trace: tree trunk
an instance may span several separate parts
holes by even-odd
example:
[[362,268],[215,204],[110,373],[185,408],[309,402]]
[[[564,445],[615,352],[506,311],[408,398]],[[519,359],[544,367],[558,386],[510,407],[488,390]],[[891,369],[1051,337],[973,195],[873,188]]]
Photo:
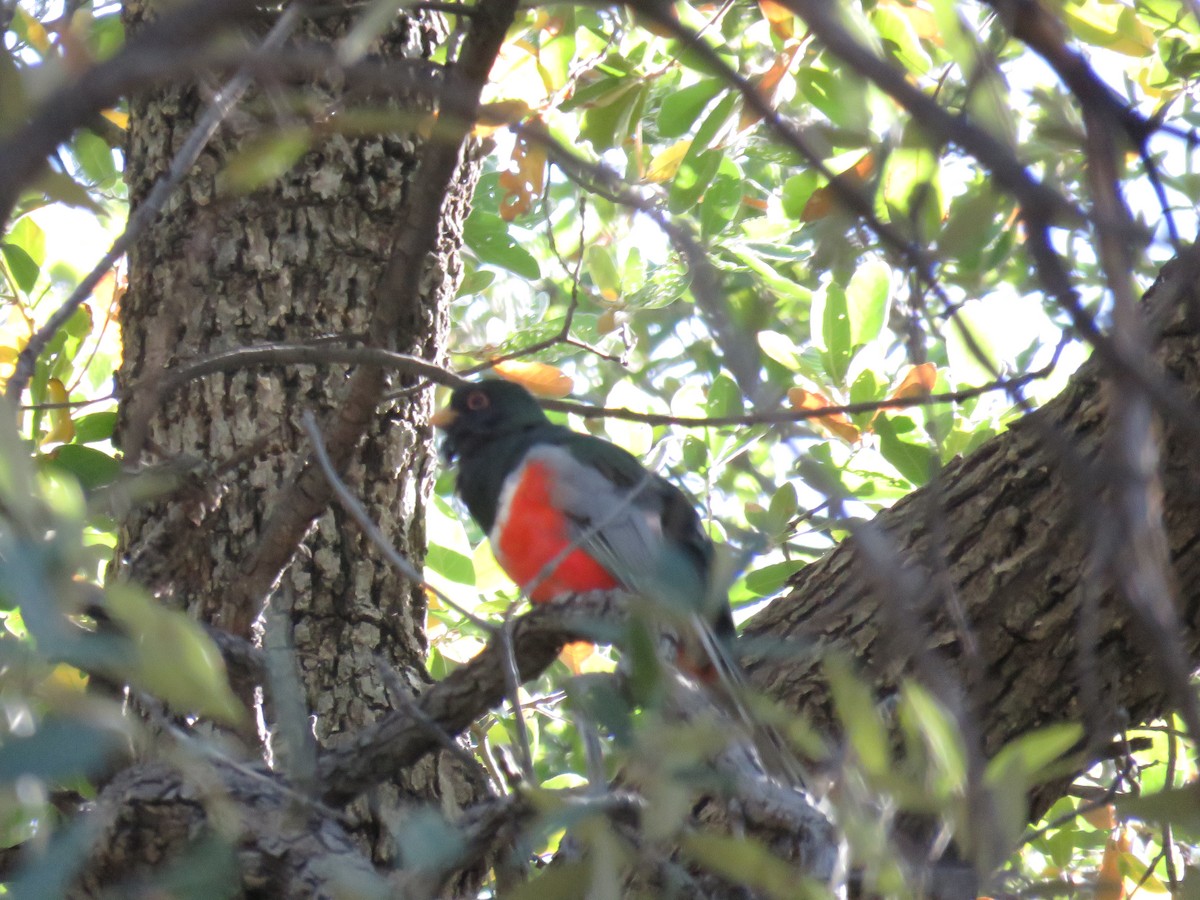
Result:
[[[347,370],[339,365],[247,369],[200,378],[164,399],[152,390],[155,379],[184,361],[258,343],[355,336],[393,350],[441,362],[447,327],[447,308],[459,279],[458,238],[478,166],[465,161],[445,206],[437,252],[426,265],[420,302],[400,311],[394,334],[369,334],[375,293],[401,224],[411,215],[410,185],[419,146],[413,135],[347,136],[334,132],[318,138],[286,175],[245,196],[222,189],[220,174],[237,151],[281,127],[312,121],[355,102],[330,85],[275,86],[252,93],[215,136],[159,219],[130,254],[129,289],[120,310],[124,353],[120,439],[129,466],[184,465],[190,473],[190,488],[133,511],[121,525],[121,576],[147,585],[159,597],[206,622],[248,638],[266,596],[243,597],[248,571],[281,493],[295,482],[309,448],[299,419],[308,410],[324,421],[347,402]],[[392,707],[385,682],[415,690],[425,684],[424,592],[393,569],[339,508],[321,513],[270,595],[271,623],[285,631],[266,640],[292,645],[319,746],[364,726]],[[394,546],[419,567],[424,549],[424,511],[433,473],[428,430],[429,392],[417,390],[378,407],[344,475]],[[487,793],[478,775],[449,754],[438,754],[399,772],[352,809],[352,826],[376,863],[394,862],[396,828],[409,801],[432,801],[450,814]],[[166,87],[132,101],[126,170],[134,209],[183,144],[215,85]],[[447,34],[439,17],[400,18],[372,49],[385,60],[424,60]],[[326,8],[301,26],[301,40],[329,44],[344,33],[356,12]],[[146,14],[143,3],[126,3],[126,23],[134,30]],[[294,721],[283,733],[302,737],[306,723]],[[304,110],[291,113],[292,92],[304,98]],[[417,380],[404,377],[390,387],[413,387]]]
[[[934,481],[888,509],[821,560],[795,573],[787,593],[746,624],[744,642],[762,649],[747,664],[756,685],[825,730],[838,732],[822,663],[832,651],[843,653],[860,665],[882,699],[893,693],[903,678],[914,677],[933,689],[978,741],[967,750],[988,759],[1014,736],[1054,722],[1083,722],[1090,759],[1124,728],[1165,714],[1169,690],[1156,659],[1171,649],[1145,637],[1141,619],[1105,578],[1106,555],[1113,553],[1103,504],[1116,483],[1102,452],[1108,432],[1108,399],[1118,378],[1097,355],[1083,366],[1060,396],[940,472]],[[1175,627],[1191,670],[1200,658],[1200,495],[1194,422],[1168,416],[1160,429],[1162,522],[1167,533],[1175,587]],[[1200,254],[1194,246],[1166,267],[1143,305],[1159,332],[1155,361],[1192,398],[1200,397],[1200,336],[1194,311],[1200,301]],[[1041,813],[1064,787],[1062,781],[1035,794],[1032,812]]]

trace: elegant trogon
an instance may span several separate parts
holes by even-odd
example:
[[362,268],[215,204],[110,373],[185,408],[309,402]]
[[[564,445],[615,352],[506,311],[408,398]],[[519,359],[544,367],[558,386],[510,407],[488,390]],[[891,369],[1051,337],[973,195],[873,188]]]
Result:
[[[710,583],[714,550],[692,502],[677,486],[649,471],[629,452],[601,438],[576,432],[550,421],[532,395],[518,383],[487,379],[454,390],[449,405],[434,415],[432,422],[446,431],[441,454],[448,463],[457,463],[457,491],[473,518],[488,536],[498,564],[537,603],[573,593],[621,587],[663,605],[666,611],[697,618],[722,645],[733,636],[733,623],[726,597]],[[697,671],[710,668],[708,661],[684,660]]]

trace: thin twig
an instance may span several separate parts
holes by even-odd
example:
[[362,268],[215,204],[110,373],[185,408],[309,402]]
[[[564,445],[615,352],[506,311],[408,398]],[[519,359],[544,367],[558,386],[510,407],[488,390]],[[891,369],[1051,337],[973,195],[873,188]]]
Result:
[[316,460],[340,504],[355,520],[368,538],[380,551],[391,565],[418,586],[433,593],[441,602],[490,635],[497,631],[496,627],[471,613],[426,581],[414,565],[393,546],[338,475],[332,464],[314,415],[307,409],[302,416],[302,424],[310,440]]

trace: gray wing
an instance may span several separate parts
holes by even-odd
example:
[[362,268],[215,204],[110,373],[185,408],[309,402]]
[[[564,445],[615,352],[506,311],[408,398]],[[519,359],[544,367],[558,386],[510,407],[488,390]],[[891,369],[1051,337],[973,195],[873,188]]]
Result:
[[555,471],[553,500],[574,525],[572,539],[629,590],[694,612],[704,607],[705,586],[695,564],[664,538],[663,480],[642,468],[631,456],[621,460],[620,482],[614,480],[611,473],[585,463],[563,445],[540,445],[531,450],[526,459],[540,461]]

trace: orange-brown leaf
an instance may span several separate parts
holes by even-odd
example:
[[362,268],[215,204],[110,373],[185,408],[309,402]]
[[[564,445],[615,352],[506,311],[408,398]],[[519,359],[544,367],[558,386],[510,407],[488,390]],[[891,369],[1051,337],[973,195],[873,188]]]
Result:
[[1097,830],[1110,831],[1117,825],[1114,805],[1107,804],[1098,808],[1092,809],[1082,813],[1082,818]]
[[759,7],[764,17],[770,24],[772,32],[782,40],[786,41],[794,37],[795,31],[794,16],[791,10],[774,0],[759,0]]
[[[813,192],[806,203],[801,215],[801,221],[816,221],[829,215],[837,206],[835,185],[827,184]],[[838,179],[850,189],[860,189],[865,181],[874,173],[876,162],[873,153],[868,152],[851,167],[838,175]]]
[[535,361],[507,360],[495,364],[494,369],[502,378],[520,384],[536,395],[548,398],[561,398],[570,394],[573,388],[573,380],[560,369],[552,365]]
[[584,664],[595,652],[595,645],[588,641],[576,641],[565,644],[558,657],[570,670],[573,674],[578,675],[582,673]]
[[500,175],[498,183],[505,193],[500,203],[500,215],[507,222],[530,211],[535,201],[541,197],[544,191],[547,166],[547,159],[544,147],[539,144],[533,144],[523,138],[518,138],[514,145],[508,169]]
[[[842,412],[833,412],[811,418],[811,420],[848,443],[855,443],[861,439],[861,432]],[[821,394],[798,387],[788,389],[788,399],[793,409],[800,411],[809,410],[820,410],[833,405]]]
[[931,362],[926,362],[919,365],[912,366],[892,395],[892,399],[904,399],[929,396],[937,379],[937,369],[935,364]]
[[[751,80],[757,90],[770,106],[774,107],[779,86],[790,68],[800,48],[799,43],[792,43],[783,48],[777,56],[775,61],[767,71]],[[739,120],[739,131],[744,131],[759,121],[762,117],[756,110],[744,108]]]
[[1097,881],[1094,896],[1097,900],[1123,900],[1127,896],[1124,887],[1124,880],[1120,871],[1119,863],[1122,851],[1121,828],[1111,835],[1106,843],[1097,877]]

